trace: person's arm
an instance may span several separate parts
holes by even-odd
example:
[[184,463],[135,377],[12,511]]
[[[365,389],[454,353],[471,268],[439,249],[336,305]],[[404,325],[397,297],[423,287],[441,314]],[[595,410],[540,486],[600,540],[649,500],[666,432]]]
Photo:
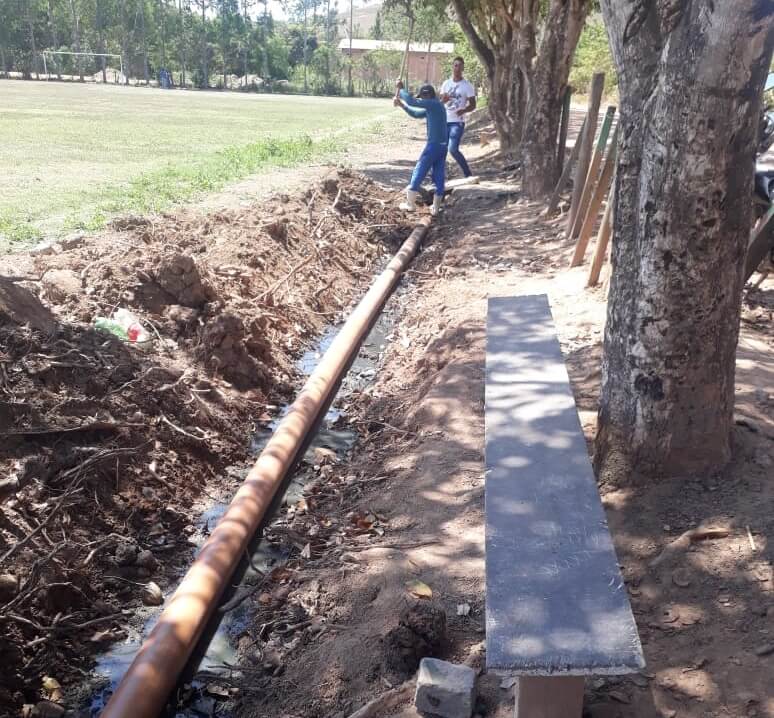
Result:
[[429,106],[437,100],[431,99],[425,99],[413,97],[404,89],[399,90],[399,97],[404,104],[412,107],[425,108]]
[[421,119],[426,117],[426,110],[421,108],[410,107],[402,102],[402,101],[399,97],[395,97],[393,101],[394,106],[402,108],[408,115],[412,117],[417,119]]
[[476,109],[477,101],[475,95],[467,97],[467,105],[463,108],[457,111],[457,112],[460,117],[464,114],[471,112]]

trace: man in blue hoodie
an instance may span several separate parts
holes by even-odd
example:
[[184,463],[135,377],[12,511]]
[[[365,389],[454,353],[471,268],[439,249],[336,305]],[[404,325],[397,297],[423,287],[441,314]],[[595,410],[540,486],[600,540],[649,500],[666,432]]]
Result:
[[396,85],[398,92],[394,100],[395,106],[402,107],[407,114],[418,119],[427,118],[427,142],[417,162],[407,189],[407,201],[400,205],[401,209],[413,212],[416,208],[416,200],[420,186],[428,172],[432,171],[432,177],[435,187],[435,193],[431,212],[434,216],[439,213],[444,192],[448,132],[445,106],[437,98],[433,85],[422,85],[416,99],[403,89],[403,83],[399,80]]

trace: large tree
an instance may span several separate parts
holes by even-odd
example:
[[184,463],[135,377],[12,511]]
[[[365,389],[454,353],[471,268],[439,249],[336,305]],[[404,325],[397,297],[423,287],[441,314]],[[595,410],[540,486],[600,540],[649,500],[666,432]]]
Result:
[[490,88],[490,108],[502,149],[513,153],[520,150],[523,161],[523,188],[527,196],[536,198],[548,193],[555,185],[557,168],[556,161],[558,126],[561,106],[574,54],[592,0],[452,0],[460,25],[487,71]]
[[456,16],[467,38],[486,71],[489,90],[489,110],[497,132],[501,149],[508,154],[518,147],[524,122],[525,98],[526,89],[523,76],[517,62],[519,36],[515,29],[514,17],[518,11],[515,3],[506,5],[502,0],[452,0]]
[[619,77],[621,139],[617,172],[611,280],[604,345],[603,376],[596,461],[604,475],[610,469],[653,476],[676,475],[721,467],[729,458],[734,399],[735,359],[741,301],[743,261],[751,224],[751,192],[761,92],[774,45],[774,3],[768,0],[665,2],[658,0],[601,0]]
[[557,141],[562,104],[574,55],[590,4],[590,0],[550,0],[544,9],[537,0],[525,4],[530,14],[520,22],[519,64],[527,85],[527,103],[523,130],[521,138],[523,169],[523,190],[529,198],[538,198],[551,192],[558,180]]

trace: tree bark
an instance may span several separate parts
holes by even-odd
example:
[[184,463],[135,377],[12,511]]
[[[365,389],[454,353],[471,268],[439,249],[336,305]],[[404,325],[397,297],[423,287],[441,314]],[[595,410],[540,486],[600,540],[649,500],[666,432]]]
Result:
[[575,51],[590,4],[585,0],[552,0],[543,26],[542,37],[534,62],[528,61],[527,82],[529,92],[523,134],[521,138],[523,189],[528,198],[537,199],[550,194],[558,179],[556,159],[558,131],[562,104]]
[[30,4],[28,1],[25,5],[25,15],[28,27],[32,52],[32,65],[30,69],[30,75],[34,70],[36,79],[40,79],[37,67],[38,63],[37,58],[36,42],[32,17],[30,10]]
[[145,85],[149,87],[149,68],[148,61],[147,38],[145,20],[145,0],[141,0],[139,4],[140,24],[141,39],[143,54],[143,70]]
[[601,1],[619,75],[621,138],[616,183],[611,280],[604,345],[603,376],[595,462],[602,475],[613,478],[619,470],[652,477],[720,469],[730,458],[734,399],[735,359],[741,302],[742,267],[751,225],[751,194],[760,99],[774,44],[774,5],[768,0],[738,0],[728,3],[699,0],[689,3]]
[[[95,21],[98,37],[98,52],[104,53],[106,48],[105,39],[105,27],[102,0],[96,0],[95,11]],[[106,59],[104,56],[100,58],[103,83],[107,83],[106,68]],[[49,6],[51,1],[49,0]]]
[[[73,36],[75,47],[75,52],[80,53],[81,51],[80,24],[80,17],[77,10],[75,0],[69,0],[73,24]],[[82,58],[78,53],[77,57],[79,78],[82,83],[84,80]]]
[[518,39],[509,23],[501,23],[497,37],[479,31],[474,24],[471,14],[464,0],[452,0],[456,16],[467,38],[486,70],[489,87],[489,111],[497,133],[501,149],[506,154],[513,154],[517,149],[523,128],[526,93],[523,75],[516,62]]
[[199,0],[201,6],[202,16],[202,82],[201,84],[203,89],[208,89],[209,87],[208,49],[206,21],[206,0]]

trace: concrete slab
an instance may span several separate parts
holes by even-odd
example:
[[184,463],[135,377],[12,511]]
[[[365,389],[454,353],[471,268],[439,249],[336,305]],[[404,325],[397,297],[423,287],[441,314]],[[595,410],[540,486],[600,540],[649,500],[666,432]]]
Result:
[[546,295],[490,298],[488,303],[486,373],[486,616],[487,668],[532,676],[622,674],[639,671],[645,666],[642,650],[595,481]]

